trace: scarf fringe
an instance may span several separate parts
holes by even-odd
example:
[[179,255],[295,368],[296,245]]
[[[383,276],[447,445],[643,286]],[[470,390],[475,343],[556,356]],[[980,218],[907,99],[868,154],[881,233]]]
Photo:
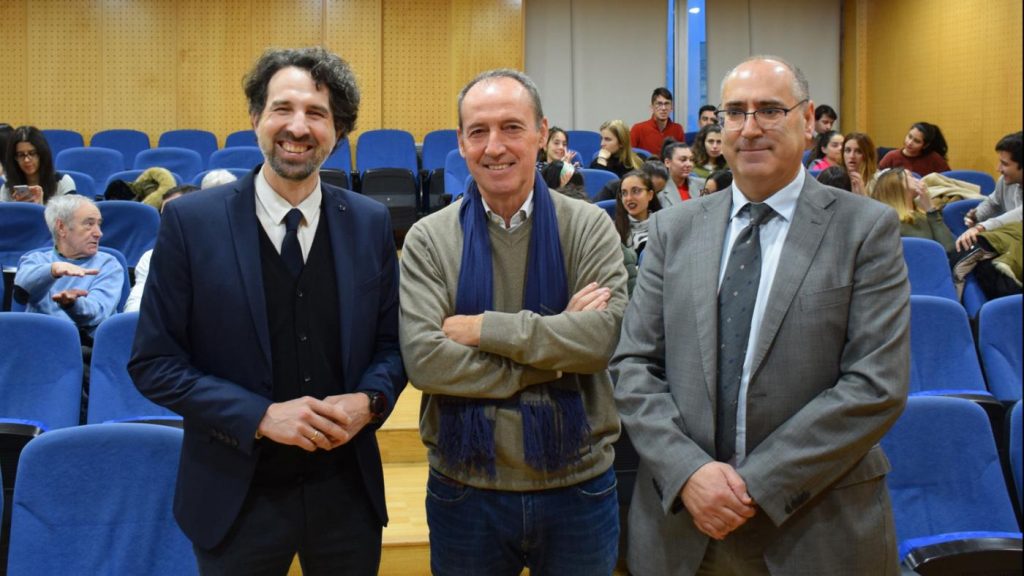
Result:
[[585,448],[589,447],[590,428],[580,394],[576,391],[553,388],[548,388],[547,395],[552,402],[544,401],[521,401],[520,406],[523,428],[524,457],[527,464],[535,469],[549,472],[561,469],[580,460]]

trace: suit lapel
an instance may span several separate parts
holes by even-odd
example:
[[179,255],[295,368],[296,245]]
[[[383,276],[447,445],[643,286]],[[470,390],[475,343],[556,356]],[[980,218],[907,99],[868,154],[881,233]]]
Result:
[[698,299],[704,299],[696,307],[698,337],[707,391],[713,405],[716,396],[717,384],[717,355],[718,343],[717,326],[718,322],[717,309],[718,278],[720,271],[721,256],[731,207],[731,186],[702,203],[702,213],[703,221],[694,224],[700,227],[698,248],[694,254],[696,260],[691,268],[695,272],[694,285],[694,293]]
[[262,280],[262,267],[260,257],[259,223],[255,211],[255,200],[254,173],[238,181],[236,188],[237,194],[229,197],[225,200],[231,237],[233,242],[245,299],[249,305],[256,333],[267,365],[271,365],[271,353],[265,295]]
[[753,378],[757,373],[781,325],[783,319],[792,305],[794,298],[806,275],[827,229],[833,213],[829,207],[835,201],[835,194],[809,177],[806,177],[782,252],[762,321],[750,372]]
[[[353,278],[354,278],[353,246],[359,245],[354,236],[353,226],[349,220],[350,209],[340,193],[322,184],[324,210],[322,216],[327,222],[333,257],[340,311],[342,371],[346,373],[350,358],[352,331],[351,315],[344,312],[355,309]],[[351,379],[345,378],[346,385],[355,386]]]

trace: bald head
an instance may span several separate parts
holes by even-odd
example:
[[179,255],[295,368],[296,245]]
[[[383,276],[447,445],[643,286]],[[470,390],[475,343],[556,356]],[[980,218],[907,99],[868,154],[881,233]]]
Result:
[[733,79],[741,77],[745,78],[755,74],[765,78],[775,76],[788,76],[792,84],[792,98],[797,101],[809,98],[809,85],[802,71],[785,60],[779,57],[768,55],[757,55],[747,59],[737,65],[726,74],[721,83],[720,92],[724,94],[726,83]]

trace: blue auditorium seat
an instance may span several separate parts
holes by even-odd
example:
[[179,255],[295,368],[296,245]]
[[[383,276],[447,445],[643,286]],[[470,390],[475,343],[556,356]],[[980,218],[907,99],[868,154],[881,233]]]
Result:
[[18,202],[1,202],[0,207],[0,238],[0,267],[11,268],[16,268],[21,255],[33,249],[52,244],[53,238],[46,225],[44,217],[44,207],[40,205]]
[[103,219],[102,227],[103,237],[101,241],[103,245],[120,251],[130,267],[134,267],[143,253],[153,248],[160,225],[160,213],[151,206],[133,201],[107,200],[97,203]]
[[453,129],[447,129],[443,130],[435,130],[426,134],[423,141],[422,150],[422,168],[426,171],[431,171],[444,168],[447,156],[450,151],[458,149],[457,131]]
[[974,170],[951,170],[939,173],[947,177],[968,182],[979,186],[982,195],[988,196],[994,191],[996,184],[995,179],[987,173]]
[[999,400],[1009,402],[1022,399],[1022,350],[1024,343],[1022,339],[1022,315],[1024,315],[1024,296],[1019,294],[999,298],[989,301],[982,307],[978,317],[978,346],[989,389]]
[[939,296],[955,301],[959,301],[953,282],[948,258],[942,245],[933,240],[920,238],[904,237],[902,241],[911,290],[911,294]]
[[924,295],[911,295],[911,351],[910,394],[961,395],[980,400],[992,400],[981,371],[967,314],[960,304],[947,298]]
[[595,205],[603,209],[612,219],[614,222],[616,207],[617,199],[607,199],[605,200],[596,201]]
[[[216,136],[211,132],[204,130],[183,129],[164,132],[159,138],[158,147],[186,148],[196,152],[201,156],[202,164],[195,172],[205,169],[209,158],[218,148]],[[190,178],[195,173],[188,175],[182,174],[185,178]]]
[[942,213],[943,220],[955,239],[965,232],[967,227],[964,223],[964,218],[969,211],[979,205],[982,201],[977,199],[965,199],[951,202],[942,207]]
[[263,154],[259,148],[255,146],[236,146],[215,151],[209,158],[208,167],[209,170],[221,168],[236,168],[249,170],[264,162],[264,158]]
[[348,138],[344,138],[338,143],[337,147],[321,167],[323,169],[330,169],[352,173],[352,157],[350,144]]
[[619,179],[616,174],[607,170],[599,169],[595,169],[581,168],[576,171],[583,176],[584,187],[589,197],[592,199],[596,197],[607,183]]
[[61,173],[70,176],[75,184],[75,192],[90,199],[95,199],[97,195],[96,183],[91,175],[81,172],[70,170],[62,170]]
[[225,148],[239,146],[258,146],[258,141],[254,130],[239,130],[228,135],[225,141]]
[[180,176],[185,181],[191,181],[194,176],[204,170],[205,162],[198,152],[186,148],[164,146],[140,152],[136,157],[134,169],[143,169],[156,166],[164,168]]
[[465,192],[466,184],[467,180],[470,176],[468,166],[465,160],[461,155],[458,148],[449,152],[446,157],[444,170],[445,174],[444,180],[446,193],[451,195],[453,199],[461,195]]
[[591,158],[599,151],[601,142],[601,136],[599,132],[588,130],[569,130],[566,132],[567,140],[567,147],[577,151],[580,162],[585,164],[587,159]]
[[44,129],[41,130],[54,157],[62,151],[66,149],[84,147],[85,143],[82,134],[74,130],[58,129]]
[[136,155],[140,152],[151,148],[149,136],[144,132],[132,129],[111,129],[98,132],[92,136],[89,147],[100,147],[118,150],[124,157],[124,170],[132,169]]
[[106,148],[69,148],[55,155],[55,170],[60,171],[70,170],[85,173],[91,176],[95,183],[106,182],[111,174],[124,170],[124,157],[119,151]]

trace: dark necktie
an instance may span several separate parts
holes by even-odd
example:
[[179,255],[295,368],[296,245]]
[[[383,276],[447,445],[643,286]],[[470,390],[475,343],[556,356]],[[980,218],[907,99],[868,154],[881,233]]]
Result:
[[294,208],[289,211],[285,217],[286,232],[281,247],[281,255],[287,268],[293,277],[297,277],[301,272],[304,262],[301,247],[299,243],[297,234],[298,228],[303,216],[301,210]]
[[768,204],[755,204],[749,203],[740,212],[749,210],[751,215],[750,224],[741,231],[733,245],[719,291],[718,341],[719,345],[716,415],[716,455],[718,461],[725,462],[733,457],[735,449],[738,396],[749,338],[752,314],[757,296],[761,272],[761,252],[758,228],[776,214]]

